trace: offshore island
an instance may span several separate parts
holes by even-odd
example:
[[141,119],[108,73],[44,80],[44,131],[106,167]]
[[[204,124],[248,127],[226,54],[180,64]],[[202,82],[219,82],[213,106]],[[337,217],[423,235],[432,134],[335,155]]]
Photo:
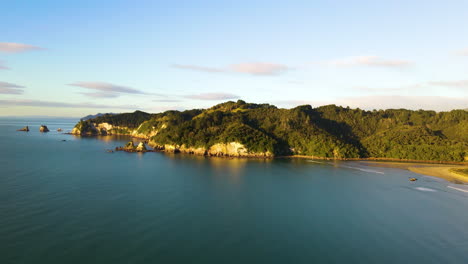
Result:
[[383,160],[457,164],[468,165],[468,110],[454,110],[447,112],[440,112],[421,110],[394,109],[366,111],[358,108],[354,109],[331,105],[314,108],[308,104],[289,109],[278,108],[274,105],[247,103],[239,99],[237,102],[230,101],[205,109],[197,109],[182,111],[173,110],[155,114],[151,114],[140,111],[118,114],[105,114],[78,122],[71,133],[77,135],[89,136],[98,135],[126,135],[143,139],[155,150],[178,153],[177,152],[209,156],[246,157],[260,157],[264,158],[283,157],[303,157],[319,159],[348,160]]

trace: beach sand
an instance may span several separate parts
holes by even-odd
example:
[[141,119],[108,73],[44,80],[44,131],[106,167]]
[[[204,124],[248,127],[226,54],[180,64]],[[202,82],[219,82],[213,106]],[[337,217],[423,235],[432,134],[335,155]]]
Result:
[[400,162],[377,162],[363,161],[362,163],[365,165],[375,167],[383,167],[405,169],[419,174],[441,178],[453,183],[463,184],[468,183],[468,176],[457,173],[450,171],[452,169],[467,169],[468,166],[443,165],[433,164],[410,163]]

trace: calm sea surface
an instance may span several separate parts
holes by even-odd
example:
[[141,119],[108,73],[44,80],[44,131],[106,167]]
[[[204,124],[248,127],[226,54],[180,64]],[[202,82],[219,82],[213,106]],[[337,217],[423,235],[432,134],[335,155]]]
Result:
[[[77,137],[56,132],[57,127],[69,131],[77,120],[24,120],[2,118],[0,124],[0,263],[214,263],[468,263],[468,193],[447,186],[468,190],[468,185],[455,185],[440,179],[422,176],[398,169],[367,167],[358,162],[326,162],[288,159],[268,160],[227,159],[153,153],[140,154],[119,152],[109,154],[105,150],[124,144],[129,138],[103,137]],[[51,132],[42,134],[37,131],[41,123],[47,124]],[[26,125],[32,130],[28,133],[14,131]],[[419,177],[418,182],[409,182],[408,177]]]

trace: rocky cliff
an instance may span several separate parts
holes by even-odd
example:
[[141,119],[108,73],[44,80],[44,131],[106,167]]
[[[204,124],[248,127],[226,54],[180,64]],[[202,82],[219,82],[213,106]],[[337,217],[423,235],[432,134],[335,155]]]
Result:
[[272,152],[254,152],[250,151],[242,144],[238,142],[221,143],[217,143],[207,148],[201,147],[189,147],[185,145],[159,144],[153,141],[149,141],[149,146],[153,147],[154,149],[166,152],[173,153],[182,153],[200,155],[208,156],[227,157],[253,157],[270,158],[274,156]]
[[106,115],[78,123],[73,131],[76,135],[126,135],[146,139],[157,149],[169,152],[179,152],[215,156],[260,156],[264,157],[277,156],[298,155],[331,159],[379,158],[413,160],[463,162],[468,156],[468,112],[461,110],[454,110],[449,112],[419,111],[396,109],[366,111],[330,105],[314,108],[308,104],[289,109],[283,109],[267,104],[251,104],[240,100],[236,102],[226,102],[207,109],[195,109],[183,111],[167,111],[155,114],[150,114],[139,111],[115,115]]

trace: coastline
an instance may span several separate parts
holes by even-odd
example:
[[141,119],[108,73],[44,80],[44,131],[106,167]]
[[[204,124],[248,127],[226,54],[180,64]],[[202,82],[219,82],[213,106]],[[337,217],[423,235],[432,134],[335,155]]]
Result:
[[453,169],[462,168],[464,167],[431,167],[427,166],[429,167],[409,167],[408,169],[413,172],[420,174],[431,176],[438,177],[445,179],[451,182],[458,183],[468,183],[468,177],[451,171]]
[[[154,148],[151,150],[144,151],[146,152],[180,153],[181,154],[194,155],[208,157],[234,158],[249,159],[280,159],[285,158],[325,160],[334,161],[356,161],[368,166],[375,167],[382,167],[395,168],[407,170],[423,175],[431,176],[441,178],[453,183],[462,184],[468,184],[468,176],[463,175],[452,171],[454,169],[464,169],[468,168],[468,162],[433,161],[386,158],[377,158],[373,157],[365,158],[338,158],[322,157],[302,155],[274,156],[266,156],[254,154],[240,155],[208,155],[196,152],[186,151],[171,151]],[[148,138],[135,136],[126,134],[112,134],[118,136],[128,136],[132,138],[144,140],[147,143]],[[78,135],[70,133],[63,133],[78,136],[88,136],[92,137],[96,135]]]
[[374,157],[364,158],[337,158],[321,157],[302,155],[291,155],[289,156],[277,156],[274,158],[292,158],[309,159],[326,160],[351,161],[361,161],[389,163],[403,163],[428,164],[432,164],[436,165],[438,164],[459,165],[463,165],[468,166],[468,162],[463,162],[441,161],[419,160],[404,159],[386,158],[378,158]]
[[415,173],[423,175],[435,177],[444,179],[450,182],[458,184],[468,184],[468,177],[458,173],[451,171],[454,169],[467,169],[468,167],[467,165],[457,166],[453,166],[453,164],[431,164],[427,163],[401,162],[381,162],[369,161],[367,162],[363,161],[362,164],[373,167],[378,167],[395,168],[408,170]]

